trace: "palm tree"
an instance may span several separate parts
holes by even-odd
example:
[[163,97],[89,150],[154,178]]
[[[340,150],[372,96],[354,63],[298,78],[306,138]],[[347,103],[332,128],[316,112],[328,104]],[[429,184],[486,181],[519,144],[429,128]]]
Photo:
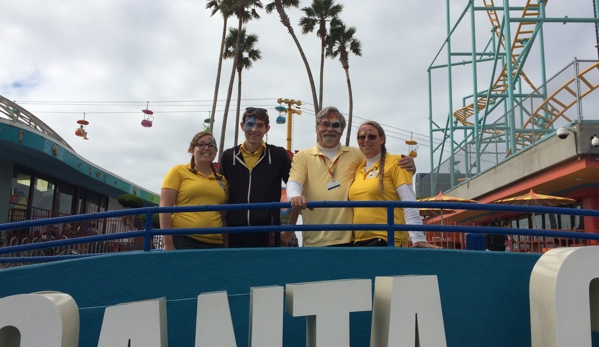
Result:
[[286,13],[285,8],[293,7],[298,8],[299,6],[299,0],[274,0],[274,1],[266,5],[265,9],[267,13],[271,13],[275,8],[280,16],[280,21],[287,29],[295,43],[299,51],[307,71],[311,88],[313,100],[315,114],[317,114],[320,109],[319,108],[318,99],[316,94],[316,90],[311,70],[308,62],[300,43],[295,35],[294,30],[290,23],[289,17]]
[[[236,9],[235,13],[238,19],[238,33],[242,32],[242,26],[244,22],[248,22],[251,18],[259,19],[260,17],[255,8],[262,8],[261,0],[235,0]],[[223,119],[223,124],[221,133],[220,144],[221,151],[219,153],[219,160],[223,152],[227,121],[233,86],[237,64],[238,55],[235,53],[231,76],[229,84]],[[237,53],[239,51],[240,41],[240,35],[237,35],[235,49]]]
[[300,18],[300,25],[302,28],[302,33],[305,34],[312,32],[318,23],[317,35],[321,40],[320,80],[319,99],[318,110],[322,109],[323,93],[323,84],[324,62],[327,33],[326,22],[338,18],[338,15],[343,11],[343,5],[335,4],[334,0],[313,0],[311,7],[306,7],[301,10],[305,13],[305,17]]
[[222,67],[223,53],[226,34],[228,18],[234,14],[233,7],[234,9],[234,5],[231,0],[208,0],[206,5],[206,9],[211,9],[211,17],[219,11],[223,18],[223,29],[221,41],[221,45],[219,55],[219,60],[216,80],[215,87],[212,109],[210,116],[210,124],[209,128],[211,132],[213,131],[214,121],[220,81]]
[[[254,48],[258,41],[258,36],[254,34],[246,35],[246,30],[244,27],[241,32],[239,49],[237,55],[237,63],[236,67],[238,76],[238,86],[237,107],[235,127],[234,147],[238,145],[238,137],[240,117],[241,90],[242,84],[242,70],[251,68],[253,63],[261,58],[261,53],[259,49]],[[234,28],[230,28],[225,42],[224,59],[234,58],[235,54],[235,46],[238,35],[238,30]]]
[[361,46],[360,42],[354,35],[356,31],[355,27],[346,28],[345,24],[339,21],[331,25],[329,45],[327,51],[327,55],[334,59],[338,56],[342,66],[345,71],[348,88],[349,98],[349,112],[347,128],[348,130],[346,138],[346,146],[349,146],[351,136],[353,104],[353,97],[350,78],[349,75],[349,52],[361,57]]

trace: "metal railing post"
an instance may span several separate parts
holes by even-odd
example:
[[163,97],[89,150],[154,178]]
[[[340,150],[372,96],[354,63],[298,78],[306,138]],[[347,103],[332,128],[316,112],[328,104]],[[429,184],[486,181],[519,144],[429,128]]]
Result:
[[145,214],[146,218],[145,223],[144,244],[144,251],[150,251],[151,247],[152,236],[151,233],[153,221],[152,219],[153,213],[149,212]]
[[394,247],[394,203],[390,201],[387,205],[387,224],[388,230],[387,228],[388,237],[387,235],[388,241],[388,247]]

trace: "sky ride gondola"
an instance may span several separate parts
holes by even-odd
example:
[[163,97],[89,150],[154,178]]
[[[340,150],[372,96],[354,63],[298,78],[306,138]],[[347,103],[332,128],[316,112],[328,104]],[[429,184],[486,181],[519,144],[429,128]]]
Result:
[[285,116],[284,116],[286,113],[286,108],[283,106],[279,105],[274,108],[278,111],[279,111],[279,115],[276,119],[276,123],[279,124],[285,124],[286,120]]
[[153,115],[153,111],[152,111],[148,109],[149,105],[149,100],[147,103],[146,109],[142,109],[143,114],[144,112],[144,117],[142,121],[141,120],[141,125],[146,128],[152,127],[154,118]]
[[77,120],[77,124],[79,124],[79,129],[78,127],[75,131],[75,135],[81,137],[85,140],[88,140],[89,138],[87,136],[86,126],[89,125],[89,120],[88,122],[85,118],[85,112],[84,115],[83,119],[81,119]]

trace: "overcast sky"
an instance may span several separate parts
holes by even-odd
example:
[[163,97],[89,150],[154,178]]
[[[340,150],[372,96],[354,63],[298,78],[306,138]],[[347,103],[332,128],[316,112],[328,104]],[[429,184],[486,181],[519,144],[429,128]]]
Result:
[[[81,155],[100,167],[159,194],[163,177],[174,164],[189,162],[187,148],[193,135],[202,130],[212,103],[223,22],[220,16],[211,17],[203,1],[179,0],[155,0],[33,1],[3,1],[0,25],[0,94],[20,104],[55,130]],[[419,142],[418,171],[430,172],[428,129],[429,106],[427,69],[441,48],[446,36],[446,0],[385,0],[373,1],[337,1],[345,6],[340,18],[355,28],[362,45],[362,57],[350,56],[350,75],[353,89],[355,125],[368,118],[383,124],[388,136],[388,150],[393,153],[407,153],[408,147],[404,142],[412,131]],[[275,13],[268,15],[262,10],[261,19],[250,22],[246,31],[258,35],[262,59],[243,72],[242,107],[255,106],[269,109],[272,123],[268,143],[285,146],[286,126],[275,124],[277,98],[291,98],[305,102],[303,115],[295,117],[293,149],[313,147],[315,141],[312,99],[306,72],[296,47]],[[545,26],[545,55],[548,77],[552,76],[575,59],[598,59],[593,24],[553,23]],[[325,61],[324,105],[335,105],[346,114],[349,108],[345,74],[338,60]],[[548,1],[547,17],[593,17],[592,0]],[[443,124],[448,114],[446,68],[433,72],[434,119]],[[320,43],[314,32],[304,36],[296,25],[295,30],[305,51],[318,87]],[[472,92],[471,66],[453,69],[454,104],[461,105],[462,98]],[[231,71],[231,61],[224,61],[216,118],[215,136],[219,142],[225,100]],[[452,39],[453,50],[471,51],[470,16],[468,12]],[[491,26],[485,12],[476,13],[477,45],[480,51],[491,37]],[[89,142],[75,136],[76,122],[87,113]],[[525,67],[527,75],[540,78],[538,53],[532,53]],[[155,114],[154,127],[144,129],[140,124],[147,101]],[[467,5],[468,0],[451,0],[451,20],[454,24]],[[235,99],[231,104],[225,146],[233,146]],[[489,78],[481,65],[479,91],[489,85]],[[299,9],[287,11],[292,23],[297,24],[302,14]],[[447,63],[447,54],[443,50],[433,65]],[[526,2],[511,0],[510,6],[523,6]],[[301,8],[311,4],[307,1],[302,1]],[[355,144],[355,128],[350,143]],[[228,25],[236,26],[235,18]]]

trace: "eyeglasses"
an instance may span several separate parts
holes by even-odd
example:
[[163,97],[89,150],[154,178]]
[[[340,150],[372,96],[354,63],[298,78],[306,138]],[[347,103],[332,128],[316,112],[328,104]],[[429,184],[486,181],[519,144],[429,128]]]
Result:
[[367,135],[369,136],[364,135],[360,135],[357,137],[359,141],[363,141],[367,138],[369,139],[367,140],[373,141],[377,139],[378,137],[379,136],[372,134]]
[[267,110],[263,108],[247,107],[245,110],[246,113],[251,114],[256,113],[267,114]]
[[202,150],[206,148],[207,146],[210,150],[215,151],[216,151],[217,147],[215,144],[208,144],[200,142],[198,143],[196,143],[195,146]]

